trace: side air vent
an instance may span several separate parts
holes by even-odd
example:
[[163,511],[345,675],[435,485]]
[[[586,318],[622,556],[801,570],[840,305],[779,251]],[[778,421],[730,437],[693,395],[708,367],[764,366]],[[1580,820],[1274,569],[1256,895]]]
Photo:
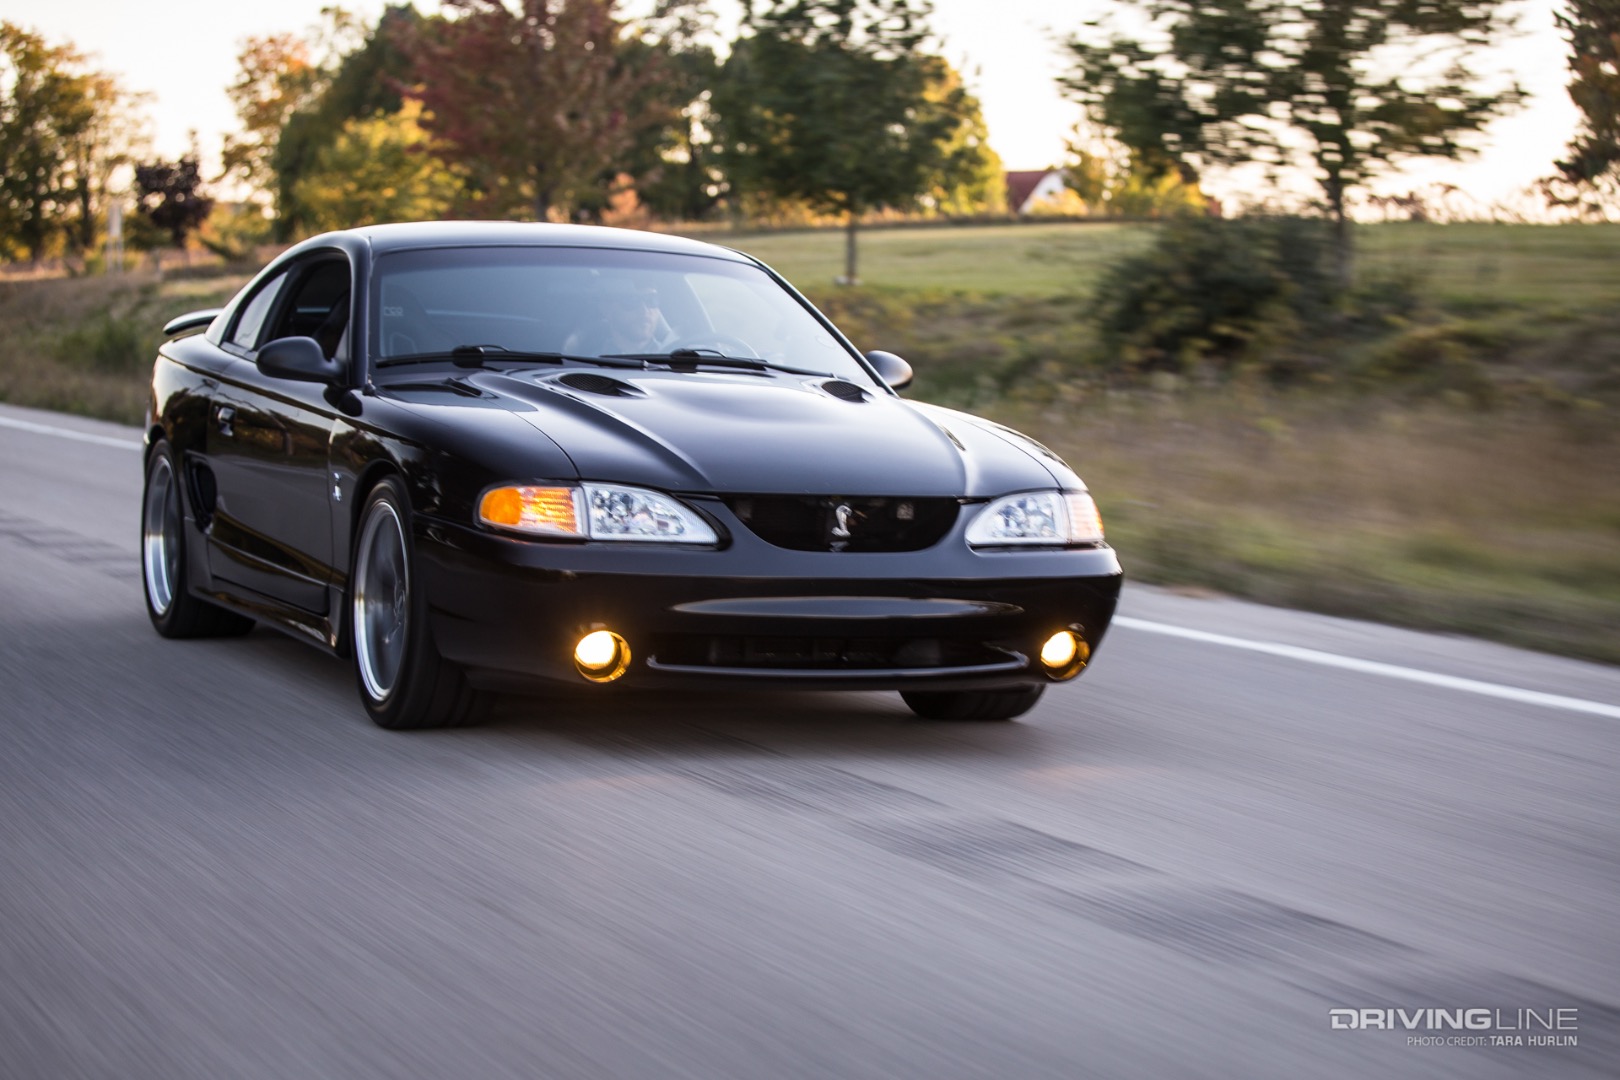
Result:
[[614,378],[592,372],[571,372],[559,376],[555,381],[572,389],[584,392],[608,396],[629,397],[643,396],[644,392],[638,388]]
[[863,402],[869,399],[870,395],[863,389],[857,385],[843,380],[829,380],[821,384],[822,389],[832,396],[850,402]]

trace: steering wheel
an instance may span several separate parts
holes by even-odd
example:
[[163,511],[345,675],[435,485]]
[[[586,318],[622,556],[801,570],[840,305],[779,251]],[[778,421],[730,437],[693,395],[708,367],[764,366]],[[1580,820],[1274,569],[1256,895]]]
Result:
[[675,342],[670,348],[671,353],[682,350],[692,350],[700,353],[706,351],[721,355],[752,359],[760,359],[759,353],[746,341],[731,335],[713,333]]

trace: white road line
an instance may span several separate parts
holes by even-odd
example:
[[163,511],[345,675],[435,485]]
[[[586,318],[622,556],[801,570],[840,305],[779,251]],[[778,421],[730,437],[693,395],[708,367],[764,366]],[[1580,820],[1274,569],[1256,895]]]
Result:
[[142,442],[135,440],[121,439],[39,424],[0,416],[0,427],[10,428],[37,434],[51,435],[72,440],[132,450],[141,450]]
[[1235,637],[1125,616],[1115,616],[1113,624],[1131,629],[1251,651],[1315,664],[1435,686],[1523,703],[1620,719],[1620,706],[1421,670],[1387,663],[1364,660],[1296,646]]

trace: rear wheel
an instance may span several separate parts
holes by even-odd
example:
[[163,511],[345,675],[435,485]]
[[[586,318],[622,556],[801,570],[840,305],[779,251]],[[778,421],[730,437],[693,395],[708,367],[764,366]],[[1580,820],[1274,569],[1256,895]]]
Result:
[[460,668],[442,658],[432,642],[425,594],[417,578],[406,497],[398,481],[390,477],[373,488],[362,511],[352,566],[349,622],[353,655],[361,699],[373,721],[385,729],[405,730],[464,725],[478,722],[488,713],[489,697],[470,688]]
[[902,698],[915,714],[925,719],[960,721],[1005,721],[1022,715],[1036,705],[1046,687],[1037,685],[1012,689],[972,691],[901,691]]
[[182,484],[170,445],[161,439],[151,451],[145,478],[142,514],[142,570],[147,611],[154,626],[163,637],[178,638],[239,635],[253,629],[253,620],[217,606],[192,595],[187,588],[187,559]]

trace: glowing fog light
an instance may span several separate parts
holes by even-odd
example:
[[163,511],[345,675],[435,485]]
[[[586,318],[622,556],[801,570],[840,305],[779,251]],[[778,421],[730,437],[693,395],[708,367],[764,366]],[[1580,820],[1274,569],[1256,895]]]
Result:
[[576,667],[582,676],[593,682],[610,682],[621,676],[628,668],[631,656],[627,642],[620,634],[607,630],[596,630],[584,635],[577,643],[574,652]]
[[1055,678],[1064,679],[1073,677],[1084,667],[1089,657],[1089,645],[1073,631],[1063,630],[1050,636],[1041,647],[1040,660],[1048,674]]

